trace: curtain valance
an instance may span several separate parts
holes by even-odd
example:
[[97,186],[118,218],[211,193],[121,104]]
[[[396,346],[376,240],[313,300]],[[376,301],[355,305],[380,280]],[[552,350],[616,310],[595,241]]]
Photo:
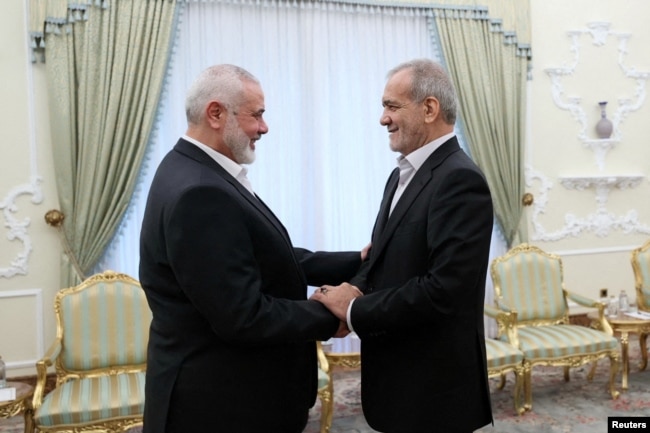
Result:
[[[514,2],[510,0],[437,0],[433,2],[411,0],[407,1],[397,0],[274,0],[180,0],[179,3],[206,2],[223,2],[237,4],[266,4],[280,7],[287,6],[319,9],[323,7],[346,11],[358,11],[368,13],[377,13],[400,14],[406,16],[441,16],[456,19],[490,20],[491,31],[503,33],[504,43],[508,45],[515,44],[517,48],[517,55],[531,59],[529,1],[520,1]],[[88,19],[88,7],[96,7],[105,9],[110,6],[110,0],[30,0],[30,42],[32,49],[32,61],[36,61],[40,53],[40,60],[44,61],[45,35],[49,33],[57,34],[70,31],[69,24]]]
[[[50,34],[57,35],[71,32],[71,25],[77,22],[88,20],[89,13],[88,12],[91,7],[105,9],[110,8],[111,0],[29,0],[29,30],[30,46],[32,50],[32,62],[41,61],[45,61],[46,35]],[[174,0],[158,0],[161,1],[171,2]],[[120,0],[112,0],[115,2]]]
[[73,23],[79,21],[84,21],[88,19],[87,9],[92,6],[99,7],[106,9],[109,5],[108,0],[79,0],[72,2],[68,0],[30,0],[30,16],[29,31],[30,43],[32,50],[32,62],[37,61],[37,53],[41,56],[41,61],[44,61],[44,50],[46,45],[45,34],[56,34],[69,33],[71,30],[69,26]]
[[[436,2],[419,1],[383,0],[179,0],[178,3],[209,3],[216,2],[229,4],[252,5],[262,5],[267,4],[273,7],[299,7],[305,9],[311,9],[340,10],[346,12],[383,13],[393,15],[439,17],[449,19],[482,20],[489,21],[491,31],[495,33],[503,33],[503,44],[517,46],[517,56],[525,57],[530,61],[532,57],[530,42],[530,22],[528,1],[518,1],[516,7],[512,1],[504,0],[436,0]],[[509,28],[514,28],[514,30],[505,30]]]

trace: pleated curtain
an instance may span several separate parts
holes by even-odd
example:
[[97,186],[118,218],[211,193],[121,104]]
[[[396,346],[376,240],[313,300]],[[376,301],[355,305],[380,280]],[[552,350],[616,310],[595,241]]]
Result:
[[435,21],[446,63],[458,91],[460,114],[465,126],[466,140],[474,159],[485,173],[492,193],[496,216],[508,246],[527,241],[527,227],[524,215],[522,201],[525,186],[524,167],[524,151],[526,108],[526,84],[531,50],[518,44],[515,35],[504,32],[500,21],[495,21],[471,11],[436,10]]
[[88,276],[104,253],[122,219],[132,197],[141,164],[153,125],[167,63],[176,2],[168,0],[130,0],[100,1],[32,0],[30,4],[32,41],[36,60],[46,60],[46,67],[53,153],[60,208],[65,217],[61,230],[66,253],[62,255],[61,274],[61,287],[71,286]]

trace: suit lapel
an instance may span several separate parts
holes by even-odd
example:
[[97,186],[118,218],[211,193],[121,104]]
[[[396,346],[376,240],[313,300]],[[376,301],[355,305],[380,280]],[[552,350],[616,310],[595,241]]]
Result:
[[[412,180],[404,191],[393,211],[385,222],[385,226],[382,231],[377,230],[382,215],[378,216],[377,222],[373,236],[372,254],[370,266],[371,268],[375,259],[380,256],[395,231],[411,206],[424,189],[432,180],[435,169],[450,155],[455,152],[461,150],[455,137],[453,137],[433,152],[415,174]],[[390,194],[385,194],[382,203],[381,210],[384,210],[384,206],[390,207],[394,191],[394,187]],[[399,172],[395,180],[396,185],[399,178]]]
[[372,242],[374,243],[383,232],[388,219],[392,200],[398,184],[399,176],[399,169],[396,167],[389,177],[379,211],[372,235]]
[[257,209],[282,236],[289,247],[293,250],[290,238],[286,229],[279,220],[273,213],[258,197],[254,195],[230,174],[218,163],[205,152],[193,144],[181,138],[175,146],[175,150],[207,166],[212,169],[218,174],[227,182],[231,184],[242,196]]

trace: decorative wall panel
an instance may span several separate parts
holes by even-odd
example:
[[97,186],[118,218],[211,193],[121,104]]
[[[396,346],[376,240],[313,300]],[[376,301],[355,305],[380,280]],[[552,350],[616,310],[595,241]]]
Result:
[[[551,79],[551,91],[554,103],[561,109],[569,112],[572,117],[577,123],[577,134],[583,145],[594,152],[596,164],[601,171],[604,169],[607,152],[618,144],[622,140],[621,124],[628,115],[641,107],[646,97],[646,83],[650,76],[650,72],[638,71],[635,67],[626,64],[627,44],[631,34],[622,32],[615,32],[610,30],[611,25],[607,22],[592,22],[584,29],[569,31],[570,51],[574,56],[563,66],[547,68],[545,71]],[[582,44],[585,36],[590,37],[593,45],[602,46],[608,43],[617,43],[618,58],[610,61],[616,61],[622,72],[622,78],[633,80],[635,84],[634,94],[619,98],[617,107],[612,119],[613,127],[613,132],[610,138],[600,139],[594,139],[587,132],[588,123],[585,111],[581,104],[582,96],[567,96],[567,90],[564,83],[566,77],[574,75],[580,63]]]
[[[3,306],[3,313],[0,317],[0,326],[3,331],[0,337],[0,348],[5,351],[15,343],[14,338],[20,338],[20,345],[24,348],[31,344],[31,349],[26,351],[33,357],[18,360],[12,359],[5,359],[8,370],[24,368],[34,368],[37,361],[44,354],[43,319],[43,312],[42,289],[25,289],[0,292],[0,302]],[[30,309],[17,307],[18,303],[25,301],[27,297],[32,316],[24,316],[24,312]],[[12,317],[13,312],[20,317]]]
[[[32,204],[40,204],[43,200],[41,187],[42,179],[38,172],[35,131],[36,129],[34,117],[35,109],[34,96],[30,91],[27,95],[29,121],[27,126],[29,139],[29,151],[28,156],[30,164],[30,172],[26,174],[27,179],[17,179],[17,185],[10,189],[2,199],[4,191],[0,191],[0,206],[2,225],[5,230],[5,236],[0,236],[0,248],[13,251],[16,249],[13,243],[18,242],[20,246],[14,258],[7,263],[0,263],[0,277],[9,278],[19,275],[27,275],[30,255],[32,251],[32,244],[29,230],[31,221],[29,217],[18,218],[19,207],[19,199],[24,196],[29,196]],[[28,75],[28,88],[33,90],[34,86],[31,67],[27,67]],[[14,94],[4,96],[9,100],[18,96]],[[5,174],[4,181],[12,182],[11,178],[7,179]]]
[[[644,104],[646,97],[646,84],[650,76],[650,72],[643,72],[627,63],[629,33],[612,31],[610,22],[589,22],[585,28],[567,32],[569,39],[571,58],[560,66],[551,67],[544,70],[550,78],[552,100],[555,105],[562,110],[567,111],[576,124],[576,135],[580,142],[593,152],[597,173],[593,175],[579,176],[561,176],[558,183],[568,190],[594,194],[596,205],[596,211],[590,214],[581,216],[572,211],[564,211],[564,225],[558,229],[549,230],[542,223],[542,215],[547,213],[549,194],[554,185],[547,176],[528,167],[526,169],[526,181],[529,188],[538,184],[532,211],[533,232],[531,239],[537,241],[558,241],[565,238],[579,236],[589,231],[599,237],[606,237],[613,231],[650,234],[650,225],[641,222],[637,209],[627,209],[620,213],[614,212],[607,208],[609,195],[613,191],[626,193],[640,186],[646,178],[646,174],[624,174],[608,175],[602,174],[606,167],[606,159],[609,151],[624,142],[621,127],[626,117],[640,108]],[[588,123],[588,117],[581,103],[583,97],[567,87],[568,78],[572,78],[581,65],[585,41],[599,47],[609,44],[616,44],[616,58],[603,57],[602,62],[614,62],[621,71],[621,80],[632,80],[634,84],[632,94],[619,97],[616,102],[611,120],[612,124],[611,136],[604,138],[594,138],[594,134],[587,129],[595,126]],[[603,112],[606,103],[601,101],[600,105]],[[586,68],[582,68],[578,75],[583,74]],[[568,96],[570,90],[572,95]]]

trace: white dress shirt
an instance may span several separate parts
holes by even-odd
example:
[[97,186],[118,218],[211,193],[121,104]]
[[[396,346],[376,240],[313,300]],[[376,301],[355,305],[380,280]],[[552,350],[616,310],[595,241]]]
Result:
[[206,153],[221,166],[241,184],[255,197],[255,194],[251,184],[247,177],[247,168],[237,163],[229,158],[206,145],[184,134],[181,138],[193,144]]
[[390,212],[391,213],[406,188],[413,178],[415,174],[433,152],[444,143],[456,134],[453,132],[438,138],[419,148],[405,156],[400,155],[397,159],[397,163],[400,170],[400,178],[398,186],[393,197]]

